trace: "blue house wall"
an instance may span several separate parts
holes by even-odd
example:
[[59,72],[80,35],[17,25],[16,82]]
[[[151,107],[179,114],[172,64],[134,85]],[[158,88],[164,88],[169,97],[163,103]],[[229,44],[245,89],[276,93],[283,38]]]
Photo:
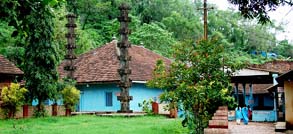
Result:
[[[271,95],[267,93],[268,94],[253,94],[253,96],[247,95],[245,97],[245,104],[250,106],[252,110],[252,121],[258,121],[262,122],[267,121],[275,121],[276,115],[274,109],[273,111],[274,105],[274,99]],[[229,120],[234,120],[235,118],[235,116],[231,115],[229,118]],[[239,94],[239,97],[243,97],[243,95],[241,94]]]
[[[116,111],[120,109],[120,103],[117,99],[117,95],[119,95],[120,91],[119,86],[118,88],[116,84],[88,84],[90,85],[85,85],[77,86],[77,88],[81,91],[80,102],[78,107],[78,111]],[[138,105],[138,103],[142,103],[144,99],[145,100],[149,100],[150,98],[154,99],[154,97],[158,98],[158,97],[162,92],[163,94],[163,90],[154,88],[147,88],[145,84],[141,83],[133,83],[132,88],[131,86],[129,95],[134,97],[132,101],[130,101],[130,109],[134,111],[141,111],[141,109]],[[106,106],[106,93],[111,94],[112,94],[112,98],[109,98],[113,101],[111,106]]]
[[[254,94],[253,97],[253,101],[250,100],[251,96],[250,98],[250,95],[246,95],[245,98],[245,103],[246,105],[250,105],[250,106],[253,110],[256,107],[260,107],[260,103],[260,99],[262,99],[263,105],[261,107],[271,107],[273,110],[274,104],[274,99],[271,95],[270,97],[270,94]],[[239,97],[242,97],[242,95],[239,95]]]
[[266,121],[270,122],[275,121],[275,111],[273,110],[253,110],[252,113],[252,121],[253,121],[268,122]]

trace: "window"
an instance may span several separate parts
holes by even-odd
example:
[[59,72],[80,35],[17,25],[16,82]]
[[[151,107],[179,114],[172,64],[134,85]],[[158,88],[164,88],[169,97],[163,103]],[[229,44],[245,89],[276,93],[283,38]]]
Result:
[[111,100],[113,99],[112,94],[114,93],[110,92],[106,92],[106,106],[113,106],[113,101]]

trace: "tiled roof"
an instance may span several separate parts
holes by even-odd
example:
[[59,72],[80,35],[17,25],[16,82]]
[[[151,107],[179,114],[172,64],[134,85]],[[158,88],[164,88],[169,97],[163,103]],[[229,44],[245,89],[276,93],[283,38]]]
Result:
[[285,73],[291,70],[293,70],[293,61],[286,61],[277,60],[273,61],[267,62],[263,64],[256,64],[249,66],[252,68],[256,68],[261,69],[272,72],[277,72],[281,74]]
[[7,60],[4,56],[0,55],[0,74],[14,74],[19,75],[17,74],[22,74],[24,73],[11,62]]
[[[78,83],[106,82],[119,81],[120,77],[117,71],[119,67],[119,62],[117,58],[117,53],[116,41],[111,42],[101,47],[95,49],[79,56],[74,62],[76,69],[74,73],[74,77],[75,77]],[[152,74],[156,64],[156,60],[162,59],[168,67],[171,63],[170,60],[155,53],[141,46],[131,45],[133,46],[129,49],[130,57],[131,55],[130,67],[132,71],[130,78],[134,81],[146,81],[152,79]],[[65,77],[66,73],[63,69],[67,61],[63,61],[58,69],[61,77]]]

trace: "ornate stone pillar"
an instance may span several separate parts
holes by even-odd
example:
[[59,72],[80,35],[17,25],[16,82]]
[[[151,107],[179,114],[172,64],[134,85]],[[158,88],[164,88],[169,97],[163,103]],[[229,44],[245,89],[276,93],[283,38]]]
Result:
[[73,79],[75,79],[73,74],[76,68],[73,63],[73,60],[77,58],[76,57],[74,53],[74,49],[76,48],[75,39],[76,39],[75,28],[78,26],[75,23],[75,19],[77,18],[75,14],[73,14],[69,13],[66,17],[68,20],[68,24],[67,22],[66,26],[68,29],[68,33],[65,35],[67,39],[67,44],[66,46],[67,50],[67,54],[65,55],[65,59],[67,60],[66,64],[64,68],[64,70],[68,71],[67,77]]
[[128,23],[132,21],[131,20],[128,16],[128,10],[132,9],[128,6],[129,5],[123,4],[119,7],[120,13],[120,17],[119,15],[118,20],[120,23],[120,27],[119,32],[121,36],[121,41],[117,43],[120,51],[120,56],[119,54],[118,58],[120,62],[120,67],[118,70],[119,76],[120,74],[120,79],[119,86],[121,90],[120,96],[119,96],[116,98],[120,101],[121,107],[121,109],[117,111],[121,113],[132,113],[132,110],[130,110],[130,106],[129,103],[131,99],[132,101],[132,96],[129,96],[129,88],[131,87],[131,83],[132,83],[130,79],[131,70],[129,67],[129,62],[131,59],[131,57],[129,55],[128,48],[132,47],[131,46],[130,42],[128,40],[128,34],[130,34],[131,33],[129,29],[128,28]]

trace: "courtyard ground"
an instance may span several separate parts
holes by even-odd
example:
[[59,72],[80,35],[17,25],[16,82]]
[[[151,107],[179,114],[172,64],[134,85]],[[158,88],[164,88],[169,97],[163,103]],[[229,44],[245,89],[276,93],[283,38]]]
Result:
[[[229,133],[232,134],[285,134],[285,132],[275,132],[274,129],[274,123],[258,122],[249,122],[249,124],[247,125],[243,125],[243,123],[240,125],[236,125],[236,122],[234,121],[230,122],[229,123]],[[292,132],[287,132],[287,134],[293,134]]]

